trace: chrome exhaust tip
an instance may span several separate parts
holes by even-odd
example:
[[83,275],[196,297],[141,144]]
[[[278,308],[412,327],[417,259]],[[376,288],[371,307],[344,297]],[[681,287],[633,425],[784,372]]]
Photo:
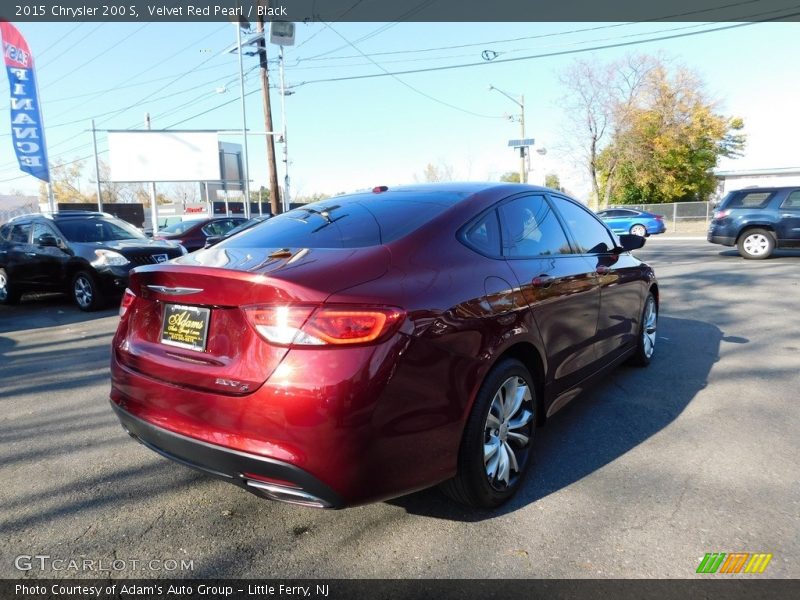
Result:
[[332,508],[331,504],[311,494],[299,489],[248,479],[245,484],[256,493],[269,499],[282,502],[317,508]]

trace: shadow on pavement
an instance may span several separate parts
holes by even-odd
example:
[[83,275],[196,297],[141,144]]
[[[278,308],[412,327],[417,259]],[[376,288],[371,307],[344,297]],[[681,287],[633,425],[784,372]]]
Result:
[[578,481],[618,458],[670,425],[706,385],[711,368],[718,359],[723,333],[715,326],[705,322],[661,316],[659,320],[659,342],[656,354],[649,368],[641,369],[623,366],[607,375],[551,418],[543,428],[538,429],[534,446],[534,462],[522,489],[509,503],[494,511],[477,511],[456,505],[436,489],[426,490],[393,500],[388,503],[404,508],[409,513],[459,521],[481,521],[512,512]]
[[99,311],[87,313],[82,311],[74,304],[69,296],[62,294],[29,294],[24,296],[19,304],[14,306],[6,306],[0,305],[0,333],[8,333],[17,331],[83,323],[107,317],[116,314],[118,310],[118,300],[110,299],[105,309]]

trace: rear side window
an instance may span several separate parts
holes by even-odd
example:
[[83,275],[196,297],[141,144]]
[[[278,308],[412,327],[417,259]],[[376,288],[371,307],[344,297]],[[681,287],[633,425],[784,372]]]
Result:
[[31,226],[28,222],[24,224],[16,224],[12,226],[8,236],[8,242],[26,244],[28,243]]
[[465,232],[462,239],[470,246],[482,254],[490,256],[501,256],[501,250],[500,230],[496,211],[492,210],[484,215]]
[[451,207],[459,195],[440,193],[385,192],[380,194],[369,194],[338,197],[313,203],[270,218],[262,224],[224,242],[219,246],[234,247],[291,248],[296,247],[319,248],[350,248],[380,245],[402,238]]
[[725,203],[724,208],[763,208],[767,205],[773,194],[772,192],[754,192],[737,192],[732,194],[729,200]]

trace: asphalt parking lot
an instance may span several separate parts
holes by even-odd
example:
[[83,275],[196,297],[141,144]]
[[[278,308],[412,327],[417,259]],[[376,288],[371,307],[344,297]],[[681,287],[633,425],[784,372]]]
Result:
[[[20,555],[48,555],[54,558],[128,562],[113,576],[463,578],[691,577],[706,552],[767,552],[775,555],[762,577],[800,578],[800,411],[797,400],[800,383],[800,252],[783,252],[766,261],[744,261],[733,251],[697,240],[651,239],[639,255],[655,266],[663,292],[656,357],[648,370],[623,367],[571,404],[537,432],[535,467],[521,494],[497,513],[473,512],[454,506],[434,489],[391,501],[342,511],[323,511],[272,503],[161,458],[125,436],[107,403],[109,342],[117,321],[115,309],[86,316],[57,295],[0,310],[0,577],[99,576],[95,571],[16,570],[15,558]],[[191,560],[192,570],[165,572],[166,560]]]

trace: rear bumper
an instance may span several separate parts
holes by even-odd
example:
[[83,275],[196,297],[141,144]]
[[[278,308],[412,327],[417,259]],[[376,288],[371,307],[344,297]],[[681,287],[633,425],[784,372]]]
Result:
[[736,241],[734,237],[715,235],[709,232],[707,239],[708,242],[716,244],[720,244],[726,246],[734,246]]
[[132,437],[150,449],[169,459],[237,485],[259,496],[281,501],[323,508],[342,508],[345,504],[338,494],[316,478],[298,467],[276,460],[226,448],[191,438],[153,425],[134,416],[118,406],[112,400],[111,405],[125,430]]

